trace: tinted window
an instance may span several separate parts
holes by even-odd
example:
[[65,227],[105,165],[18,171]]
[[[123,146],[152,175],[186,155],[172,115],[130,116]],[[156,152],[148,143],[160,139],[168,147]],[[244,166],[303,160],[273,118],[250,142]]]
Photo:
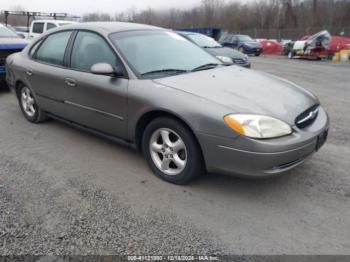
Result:
[[33,56],[40,45],[42,41],[37,42],[31,49],[29,54],[31,58],[32,56],[33,58]]
[[244,42],[249,42],[254,41],[252,38],[246,35],[241,35],[237,37],[239,41]]
[[56,33],[49,36],[47,38],[43,43],[38,50],[35,55],[35,59],[45,62],[58,65],[63,65],[65,50],[71,34],[71,32],[67,31],[66,32]]
[[229,35],[224,35],[220,37],[219,41],[224,42],[229,42],[231,40],[231,36]]
[[57,27],[55,24],[51,23],[47,23],[47,30],[49,30]]
[[39,33],[39,34],[43,33],[44,29],[44,23],[34,23],[33,28],[33,33]]
[[238,41],[238,40],[237,36],[233,36],[231,42],[233,43],[237,43]]
[[117,64],[116,56],[110,47],[103,38],[96,34],[89,32],[79,32],[77,36],[74,44],[73,49],[71,60],[71,67],[80,70],[89,71],[94,64],[99,63],[108,63],[114,66]]

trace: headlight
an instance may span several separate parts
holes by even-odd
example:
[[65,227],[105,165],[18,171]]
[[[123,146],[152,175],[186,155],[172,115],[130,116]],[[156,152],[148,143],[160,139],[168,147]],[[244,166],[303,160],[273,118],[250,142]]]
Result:
[[261,115],[241,114],[232,114],[224,117],[224,121],[225,121],[227,125],[240,134],[248,137],[262,139],[279,137],[291,134],[293,129],[287,124],[280,120],[270,117]]
[[233,63],[233,61],[230,57],[222,56],[216,56],[216,58],[220,59],[222,62],[227,63]]
[[244,58],[245,61],[249,60],[248,59],[248,55],[245,55]]

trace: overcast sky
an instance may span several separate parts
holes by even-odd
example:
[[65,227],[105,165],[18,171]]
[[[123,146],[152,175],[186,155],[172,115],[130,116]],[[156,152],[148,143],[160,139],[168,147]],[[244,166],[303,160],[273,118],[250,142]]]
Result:
[[0,10],[12,10],[16,6],[21,6],[28,11],[55,12],[66,12],[72,14],[80,15],[85,13],[98,11],[113,14],[126,10],[134,6],[138,11],[149,7],[158,9],[162,9],[170,7],[183,8],[191,7],[201,1],[199,0],[0,0]]

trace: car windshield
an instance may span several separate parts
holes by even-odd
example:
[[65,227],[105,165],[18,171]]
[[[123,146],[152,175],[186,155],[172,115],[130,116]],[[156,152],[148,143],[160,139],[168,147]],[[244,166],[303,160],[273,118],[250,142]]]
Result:
[[9,29],[5,27],[0,25],[0,38],[18,38],[18,35],[16,33]]
[[239,35],[238,37],[239,41],[244,42],[250,42],[254,41],[252,38],[246,35]]
[[188,34],[187,37],[189,38],[195,43],[199,46],[203,48],[217,48],[222,46],[212,38],[209,37],[205,35],[199,34]]
[[218,60],[194,44],[177,34],[173,32],[159,30],[150,30],[148,31],[133,31],[117,33],[112,34],[110,37],[114,45],[119,49],[126,60],[136,73],[142,76],[150,75],[154,76],[161,75],[180,74],[199,69],[204,70],[213,68],[222,63]]

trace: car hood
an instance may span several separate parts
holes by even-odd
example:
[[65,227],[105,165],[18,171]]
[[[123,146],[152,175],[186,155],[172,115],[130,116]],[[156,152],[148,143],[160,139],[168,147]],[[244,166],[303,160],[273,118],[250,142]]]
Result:
[[317,98],[304,89],[290,82],[268,74],[256,71],[233,66],[227,67],[220,67],[215,69],[178,75],[154,80],[154,82],[165,86],[170,87],[198,96],[216,103],[225,106],[234,113],[245,113],[266,115],[274,117],[284,121],[293,126],[297,116],[312,106],[318,103]]
[[204,49],[206,50],[210,53],[215,56],[226,56],[235,59],[241,59],[245,60],[246,58],[246,56],[240,52],[231,48],[223,47],[219,47],[217,48],[208,48]]
[[29,41],[24,39],[18,38],[1,38],[0,36],[0,50],[3,49],[22,49],[27,45],[29,44]]

